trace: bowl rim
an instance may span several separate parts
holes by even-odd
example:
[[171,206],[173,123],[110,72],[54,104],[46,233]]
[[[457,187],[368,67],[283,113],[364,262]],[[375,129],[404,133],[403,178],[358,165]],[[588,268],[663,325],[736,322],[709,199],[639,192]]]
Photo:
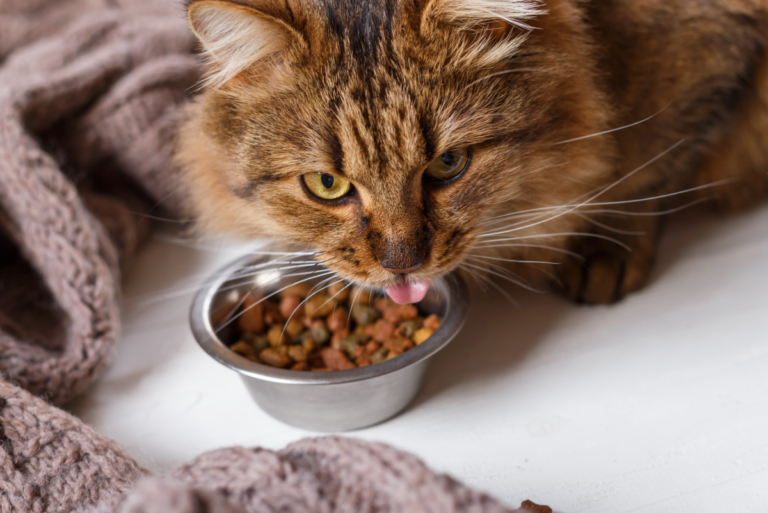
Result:
[[323,372],[295,371],[277,368],[254,362],[232,352],[216,335],[211,325],[208,313],[215,295],[236,271],[244,266],[258,263],[268,258],[251,255],[247,255],[237,259],[219,270],[196,294],[192,302],[189,315],[191,331],[196,341],[206,353],[219,363],[245,376],[268,382],[298,385],[329,385],[356,382],[389,374],[419,363],[429,358],[445,347],[460,331],[466,320],[469,302],[468,287],[460,274],[454,272],[433,281],[432,286],[445,290],[446,311],[443,321],[433,335],[423,343],[397,357],[387,361],[365,367],[348,370]]

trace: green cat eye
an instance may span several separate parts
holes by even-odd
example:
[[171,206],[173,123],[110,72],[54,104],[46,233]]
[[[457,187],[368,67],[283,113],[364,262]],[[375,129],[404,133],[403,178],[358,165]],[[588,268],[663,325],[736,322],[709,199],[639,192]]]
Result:
[[451,179],[462,173],[466,168],[470,159],[470,151],[469,147],[464,147],[451,150],[443,153],[430,163],[425,172],[428,177],[443,181]]
[[334,200],[339,199],[348,194],[351,189],[351,185],[350,181],[339,176],[326,173],[310,173],[302,176],[308,190],[317,197],[326,200]]

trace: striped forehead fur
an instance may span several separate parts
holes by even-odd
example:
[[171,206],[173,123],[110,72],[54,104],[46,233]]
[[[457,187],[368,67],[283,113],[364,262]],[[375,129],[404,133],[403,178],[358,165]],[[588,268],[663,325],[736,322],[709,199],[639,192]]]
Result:
[[[217,89],[258,63],[268,63],[287,48],[290,29],[279,21],[259,12],[257,1],[253,7],[223,0],[193,0],[188,6],[188,15],[191,28],[201,41],[208,64],[208,72],[201,86]],[[423,21],[427,22],[435,20],[472,27],[496,21],[501,21],[527,31],[532,29],[527,22],[546,12],[539,0],[432,0],[425,8]],[[485,45],[476,42],[455,56],[459,62],[482,67],[492,65],[504,56],[513,52],[522,41],[515,38],[509,38],[501,44]]]

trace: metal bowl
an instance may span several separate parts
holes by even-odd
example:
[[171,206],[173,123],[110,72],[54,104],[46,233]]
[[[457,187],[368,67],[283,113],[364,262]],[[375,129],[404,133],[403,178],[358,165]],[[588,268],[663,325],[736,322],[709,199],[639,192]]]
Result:
[[444,319],[437,331],[422,344],[388,361],[352,370],[325,372],[294,371],[276,368],[253,362],[232,352],[226,345],[234,341],[224,328],[215,329],[213,314],[255,288],[267,292],[274,291],[305,278],[313,267],[304,267],[299,271],[269,267],[243,274],[242,269],[265,264],[267,260],[249,256],[237,260],[216,274],[216,278],[197,293],[192,305],[190,315],[191,329],[198,343],[215,360],[239,373],[252,397],[265,412],[287,424],[315,431],[341,431],[357,429],[379,423],[397,414],[409,404],[419,391],[430,358],[448,344],[464,325],[468,304],[467,286],[458,274],[452,274],[434,281],[426,297],[418,306],[426,314],[436,313]]

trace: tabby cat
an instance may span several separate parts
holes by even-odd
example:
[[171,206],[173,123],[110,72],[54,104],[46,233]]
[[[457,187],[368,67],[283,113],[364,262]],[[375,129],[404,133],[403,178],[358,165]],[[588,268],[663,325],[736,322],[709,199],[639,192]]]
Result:
[[503,277],[534,288],[551,282],[577,301],[589,303],[613,302],[645,285],[652,265],[664,213],[705,199],[725,209],[743,208],[761,199],[768,190],[768,0],[193,0],[187,5],[190,24],[209,62],[203,91],[190,107],[180,134],[178,158],[190,188],[190,204],[204,230],[233,232],[244,237],[269,237],[311,248],[326,267],[354,283],[382,286],[396,302],[419,301],[431,280],[459,267],[494,284]]

